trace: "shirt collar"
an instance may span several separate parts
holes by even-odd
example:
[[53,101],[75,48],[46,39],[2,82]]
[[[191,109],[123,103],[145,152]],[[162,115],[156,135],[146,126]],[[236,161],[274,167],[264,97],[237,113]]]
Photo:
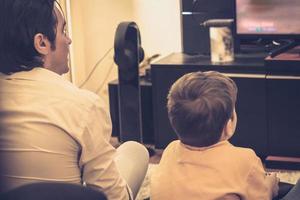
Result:
[[202,151],[215,147],[226,145],[231,144],[226,140],[224,140],[210,146],[204,147],[198,147],[187,145],[181,142],[180,141],[180,145],[189,150],[194,151]]
[[198,165],[199,163],[203,162],[201,154],[208,152],[211,150],[225,146],[231,145],[227,140],[225,141],[221,141],[213,145],[206,147],[197,147],[186,145],[180,142],[179,143],[175,151],[176,151],[176,158],[178,163],[186,163]]
[[62,76],[56,73],[42,67],[36,67],[29,71],[23,71],[14,73],[10,75],[8,75],[0,73],[0,77],[3,79],[19,79],[37,81],[53,82],[62,81],[66,81]]

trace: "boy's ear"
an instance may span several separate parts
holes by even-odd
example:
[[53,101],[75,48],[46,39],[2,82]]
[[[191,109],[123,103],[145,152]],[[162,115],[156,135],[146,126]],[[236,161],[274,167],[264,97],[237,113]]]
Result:
[[49,40],[44,35],[40,33],[37,33],[34,37],[34,46],[37,52],[41,54],[42,55],[47,55],[51,49],[51,44]]
[[223,129],[223,130],[221,138],[226,140],[231,138],[235,131],[236,127],[237,118],[235,110],[234,111],[234,112],[232,116],[227,122]]
[[232,121],[233,120],[229,119],[223,129],[222,134],[220,140],[221,141],[227,140],[230,139],[233,134],[232,129]]

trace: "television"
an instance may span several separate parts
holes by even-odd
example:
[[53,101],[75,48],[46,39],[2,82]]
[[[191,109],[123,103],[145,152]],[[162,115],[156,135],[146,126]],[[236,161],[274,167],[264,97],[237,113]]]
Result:
[[289,49],[299,45],[300,35],[300,0],[235,0],[235,17],[236,35],[240,40],[247,39],[259,39],[279,41],[280,47],[279,49],[275,50],[277,52],[270,52],[277,55]]
[[239,37],[263,37],[279,39],[300,39],[300,0],[236,0],[235,7],[236,32]]

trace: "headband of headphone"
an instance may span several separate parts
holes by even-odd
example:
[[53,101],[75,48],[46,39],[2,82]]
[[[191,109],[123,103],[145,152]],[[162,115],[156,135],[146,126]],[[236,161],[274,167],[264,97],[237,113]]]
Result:
[[114,46],[115,53],[114,58],[115,63],[120,67],[121,65],[121,68],[130,68],[135,63],[137,58],[138,58],[138,62],[137,64],[142,61],[144,57],[144,53],[142,48],[141,45],[141,39],[139,30],[137,24],[134,22],[123,22],[118,25],[115,35]]

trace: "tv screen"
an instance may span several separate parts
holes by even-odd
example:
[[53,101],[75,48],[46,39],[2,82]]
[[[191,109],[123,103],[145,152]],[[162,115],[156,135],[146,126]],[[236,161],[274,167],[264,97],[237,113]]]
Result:
[[244,36],[248,38],[251,37],[260,38],[275,38],[284,39],[288,38],[293,39],[300,39],[300,0],[236,0],[235,8],[236,12],[235,20],[236,22],[236,30],[237,36],[242,37]]

